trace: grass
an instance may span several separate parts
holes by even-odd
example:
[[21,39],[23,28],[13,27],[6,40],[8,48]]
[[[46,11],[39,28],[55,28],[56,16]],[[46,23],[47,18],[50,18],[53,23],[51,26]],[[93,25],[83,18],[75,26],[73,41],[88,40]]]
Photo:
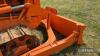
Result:
[[[99,43],[100,39],[100,0],[41,0],[42,6],[43,7],[49,6],[50,7],[56,8],[58,10],[58,14],[72,19],[83,23],[87,25],[87,29],[85,30],[84,34],[83,38],[84,36],[84,41],[86,42],[86,46],[79,46],[81,47],[74,45],[70,47],[65,49],[58,53],[53,55],[54,56],[100,56],[100,41]],[[88,50],[93,50],[93,52],[89,53],[81,53],[76,50],[81,50],[82,48]]]

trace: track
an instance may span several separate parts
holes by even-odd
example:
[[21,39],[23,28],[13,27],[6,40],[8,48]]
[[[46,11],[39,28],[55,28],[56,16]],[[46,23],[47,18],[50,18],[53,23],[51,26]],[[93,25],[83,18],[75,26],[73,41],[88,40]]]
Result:
[[17,26],[12,28],[11,28],[4,31],[0,33],[0,47],[2,52],[4,56],[11,56],[12,53],[12,56],[19,55],[20,55],[30,50],[39,46],[45,41],[47,40],[44,38],[44,34],[45,34],[42,27],[42,29],[40,29],[41,27],[36,28],[38,29],[30,29],[24,26]]

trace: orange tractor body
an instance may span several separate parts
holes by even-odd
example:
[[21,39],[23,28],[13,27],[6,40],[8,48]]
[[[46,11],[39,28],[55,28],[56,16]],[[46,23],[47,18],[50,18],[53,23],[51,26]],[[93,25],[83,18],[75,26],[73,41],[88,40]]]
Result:
[[[14,53],[9,55],[16,56],[48,56],[55,53],[60,51],[67,47],[68,47],[75,43],[77,44],[81,44],[85,43],[83,41],[83,37],[82,39],[83,32],[86,27],[86,25],[82,23],[69,19],[59,15],[57,15],[57,13],[56,9],[48,7],[44,8],[46,9],[40,7],[40,0],[12,0],[13,4],[7,0],[0,0],[3,2],[1,3],[0,4],[0,32],[5,32],[9,33],[8,35],[12,36],[10,32],[12,31],[8,30],[9,28],[11,29],[19,25],[24,26],[30,29],[35,29],[39,27],[40,25],[43,28],[45,28],[45,30],[42,29],[42,32],[45,33],[45,32],[47,33],[43,35],[47,35],[47,36],[43,38],[46,40],[42,42],[44,43],[38,44],[36,43],[38,42],[35,42],[36,46],[37,44],[38,46],[31,48],[32,45],[26,45],[27,42],[22,40],[20,41],[16,38],[9,38],[12,40],[9,40],[5,37],[8,41],[1,43],[0,48],[1,49],[0,52],[0,56],[6,56],[5,52],[9,53],[11,49],[12,47],[13,49],[12,42],[17,43],[17,47],[16,48],[13,52]],[[28,36],[25,32],[25,36],[24,34],[24,32],[23,34],[26,40],[31,39],[30,36]],[[4,51],[5,50],[4,46],[8,46],[5,48],[8,50]],[[37,40],[35,39],[35,40],[33,39],[32,42],[32,43]],[[20,28],[22,29],[24,29],[24,27]],[[17,27],[18,28],[19,30],[19,27]],[[23,39],[22,36],[21,38]],[[29,48],[26,47],[31,47]],[[4,38],[3,36],[2,38]],[[20,38],[19,36],[18,38]]]

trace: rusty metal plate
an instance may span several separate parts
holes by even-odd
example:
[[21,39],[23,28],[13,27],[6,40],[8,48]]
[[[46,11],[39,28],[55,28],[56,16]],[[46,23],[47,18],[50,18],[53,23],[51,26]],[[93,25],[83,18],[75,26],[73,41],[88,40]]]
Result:
[[5,43],[11,40],[10,39],[10,38],[7,32],[3,32],[5,33],[0,33],[0,44]]
[[0,44],[2,44],[14,39],[20,37],[24,35],[27,35],[34,36],[39,39],[42,44],[43,38],[43,33],[40,31],[36,29],[30,29],[26,27],[22,27],[16,26],[16,27],[8,29],[7,31],[0,34]]
[[16,28],[9,30],[12,35],[13,40],[15,38],[21,37],[22,36],[20,31]]

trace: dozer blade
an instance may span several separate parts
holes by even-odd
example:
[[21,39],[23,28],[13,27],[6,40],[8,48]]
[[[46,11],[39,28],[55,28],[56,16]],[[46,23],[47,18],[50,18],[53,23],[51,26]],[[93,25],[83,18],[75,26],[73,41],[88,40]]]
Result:
[[44,8],[41,8],[40,5],[40,0],[0,0],[1,1],[0,4],[0,56],[48,56],[58,52],[76,43],[76,44],[80,44],[79,45],[84,43],[83,39],[82,35],[83,36],[84,29],[86,28],[86,25],[82,23],[72,20],[68,18],[62,17],[64,16],[57,15],[57,13],[56,9],[48,7]]

